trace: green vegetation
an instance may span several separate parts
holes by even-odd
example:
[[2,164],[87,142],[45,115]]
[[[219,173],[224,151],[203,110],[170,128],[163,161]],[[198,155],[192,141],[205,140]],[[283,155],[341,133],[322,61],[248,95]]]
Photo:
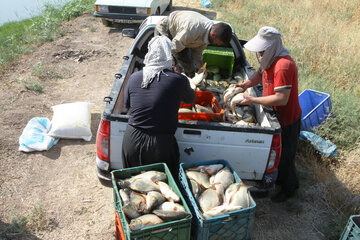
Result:
[[[257,34],[260,27],[265,26],[272,26],[278,29],[282,34],[284,45],[289,49],[292,56],[296,62],[299,70],[299,93],[306,89],[312,89],[330,94],[333,112],[333,117],[328,119],[316,133],[323,137],[330,140],[337,145],[339,150],[349,150],[355,147],[360,140],[360,120],[359,116],[360,108],[359,100],[360,96],[360,87],[358,78],[360,71],[359,51],[360,47],[360,33],[359,29],[360,19],[359,2],[355,0],[343,1],[338,0],[318,1],[307,0],[303,1],[284,1],[256,0],[252,1],[238,0],[225,1],[221,0],[213,0],[214,8],[221,12],[220,19],[231,23],[239,38],[248,40]],[[245,51],[251,65],[258,66],[255,54]]]
[[25,236],[30,233],[43,230],[49,228],[51,224],[49,220],[46,216],[46,214],[43,208],[40,203],[38,203],[33,205],[30,213],[26,215],[19,213],[16,209],[12,208],[8,216],[10,223],[8,227],[4,231],[0,232],[0,238],[4,237],[4,239],[12,239],[12,236]]
[[94,7],[95,0],[72,0],[61,7],[50,4],[45,5],[44,9],[39,16],[26,21],[7,23],[0,27],[0,70],[5,68],[15,61],[18,57],[20,55],[31,51],[38,46],[47,41],[51,41],[57,37],[65,34],[59,27],[62,22],[69,20],[80,15],[85,12],[92,12]]

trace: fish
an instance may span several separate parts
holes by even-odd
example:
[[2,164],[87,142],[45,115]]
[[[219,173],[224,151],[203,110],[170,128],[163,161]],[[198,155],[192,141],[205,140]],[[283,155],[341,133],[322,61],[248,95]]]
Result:
[[203,213],[204,218],[207,219],[224,215],[228,213],[229,212],[239,210],[243,208],[240,206],[229,206],[224,204],[213,208]]
[[209,178],[209,182],[212,186],[214,184],[215,176],[216,175],[213,175]]
[[120,197],[124,205],[128,204],[129,202],[130,204],[130,198],[129,193],[130,195],[130,190],[126,188],[127,189],[120,189],[119,192]]
[[181,219],[186,218],[190,216],[190,213],[189,213],[185,211],[171,211],[159,210],[155,210],[152,212],[163,220],[167,222]]
[[195,199],[199,199],[197,198],[199,197],[201,192],[201,188],[199,184],[195,181],[194,180],[190,180],[191,187],[193,195],[194,195]]
[[237,104],[241,104],[241,102],[245,99],[244,96],[244,95],[248,95],[248,93],[246,92],[242,93],[239,93],[234,96],[231,100],[230,106],[231,104],[231,110],[233,114],[237,114],[237,111],[236,113],[235,107]]
[[138,212],[138,211],[137,207],[132,203],[128,202],[130,203],[125,204],[122,209],[125,214],[130,220],[138,217],[142,215]]
[[228,88],[224,91],[223,96],[224,94],[224,102],[227,108],[230,109],[231,109],[228,104],[228,101],[235,95],[239,93],[245,92],[244,91],[244,89],[240,87],[235,87],[235,84],[230,84]]
[[199,203],[201,208],[203,212],[205,212],[217,206],[221,205],[223,201],[222,197],[218,192],[216,189],[210,188],[209,188],[202,193],[199,198]]
[[227,207],[227,205],[219,205],[221,206],[217,206],[208,210],[203,213],[203,217],[206,219],[219,216],[224,215],[228,212]]
[[223,193],[226,188],[231,184],[234,182],[234,176],[228,167],[226,167],[222,169],[215,175],[214,184],[213,184],[218,191]]
[[249,186],[243,185],[241,185],[239,189],[232,195],[230,199],[226,199],[228,200],[228,205],[231,206],[240,206],[244,208],[246,208],[250,207],[251,204],[250,199],[250,193],[248,192]]
[[225,192],[224,201],[225,204],[229,204],[229,202],[231,198],[240,188],[241,184],[240,182],[235,182],[237,183],[234,183],[228,186],[228,187]]
[[225,166],[222,164],[213,164],[211,165],[203,165],[195,167],[189,168],[188,170],[192,171],[196,171],[205,172],[210,175],[212,175],[216,174],[219,170],[223,168]]
[[186,171],[187,178],[188,177],[191,181],[191,179],[195,181],[199,184],[204,188],[209,188],[211,186],[209,182],[209,176],[206,174],[201,172],[193,171]]
[[146,210],[149,212],[153,209],[161,204],[166,200],[164,196],[160,193],[156,191],[151,191],[147,193],[146,198]]
[[138,212],[142,212],[143,213],[147,212],[146,209],[146,195],[132,191],[130,191],[130,203],[133,204],[136,208]]
[[175,193],[169,185],[163,182],[159,181],[157,183],[160,189],[160,191],[163,196],[170,201],[178,202],[180,201],[180,197]]
[[232,123],[235,123],[240,120],[238,118],[237,116],[232,114],[232,113],[227,110],[225,110],[224,115],[226,120]]
[[167,180],[167,176],[166,173],[159,171],[152,170],[150,171],[146,171],[140,174],[134,176],[129,179],[131,180],[140,179],[140,178],[149,180],[153,182],[160,181],[165,181]]
[[143,228],[157,225],[163,223],[164,221],[156,215],[154,214],[146,214],[131,220],[130,225],[129,223],[129,228],[134,231],[134,230],[138,230]]
[[134,179],[130,179],[120,180],[119,183],[120,187],[123,188],[129,188],[132,190],[144,193],[152,191],[160,191],[160,190],[159,186],[152,181],[145,178],[136,178]]
[[187,108],[179,108],[178,113],[182,113],[195,112],[191,109]]
[[196,112],[205,113],[214,113],[214,112],[211,107],[212,106],[203,106],[199,104],[195,104],[195,106]]
[[163,203],[155,210],[173,211],[180,212],[186,212],[185,208],[181,205],[181,204],[168,201],[167,201]]

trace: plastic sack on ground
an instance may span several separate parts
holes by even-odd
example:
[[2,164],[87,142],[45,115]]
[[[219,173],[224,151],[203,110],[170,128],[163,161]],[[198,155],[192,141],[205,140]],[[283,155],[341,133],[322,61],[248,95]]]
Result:
[[31,119],[23,130],[22,134],[19,138],[19,151],[27,152],[48,150],[60,140],[52,137],[47,134],[51,127],[51,121],[47,118],[41,118],[37,117]]
[[330,140],[326,140],[322,138],[314,133],[307,131],[300,131],[300,140],[306,141],[311,143],[320,153],[322,156],[327,157],[335,157],[337,156],[336,149],[336,145],[331,142]]
[[210,8],[212,5],[211,1],[205,0],[204,0],[201,2],[201,6],[202,5],[207,8]]
[[76,103],[71,103],[56,105],[52,107],[54,114],[51,122],[52,124],[49,135],[54,137],[76,139],[83,139],[86,141],[90,141],[92,136],[91,129],[91,110],[92,104],[87,102],[74,102]]

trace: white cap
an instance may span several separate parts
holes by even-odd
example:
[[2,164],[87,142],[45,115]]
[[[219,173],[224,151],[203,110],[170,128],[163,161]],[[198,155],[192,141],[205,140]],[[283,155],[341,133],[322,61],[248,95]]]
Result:
[[278,39],[281,35],[279,31],[272,27],[266,26],[264,27],[263,27],[259,30],[257,35],[246,43],[244,46],[247,50],[255,52],[259,52],[264,51],[270,46],[271,46],[274,41]]

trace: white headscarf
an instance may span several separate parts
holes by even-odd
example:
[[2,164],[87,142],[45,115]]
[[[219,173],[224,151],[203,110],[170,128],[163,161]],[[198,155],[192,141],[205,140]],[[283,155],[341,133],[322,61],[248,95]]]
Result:
[[143,68],[143,80],[140,88],[147,88],[148,86],[153,80],[158,75],[158,82],[160,79],[160,75],[163,70],[168,69],[172,69],[173,63],[173,58],[171,52],[171,43],[170,39],[164,36],[156,36],[151,39],[148,45],[148,52],[145,56],[144,62],[145,66]]

